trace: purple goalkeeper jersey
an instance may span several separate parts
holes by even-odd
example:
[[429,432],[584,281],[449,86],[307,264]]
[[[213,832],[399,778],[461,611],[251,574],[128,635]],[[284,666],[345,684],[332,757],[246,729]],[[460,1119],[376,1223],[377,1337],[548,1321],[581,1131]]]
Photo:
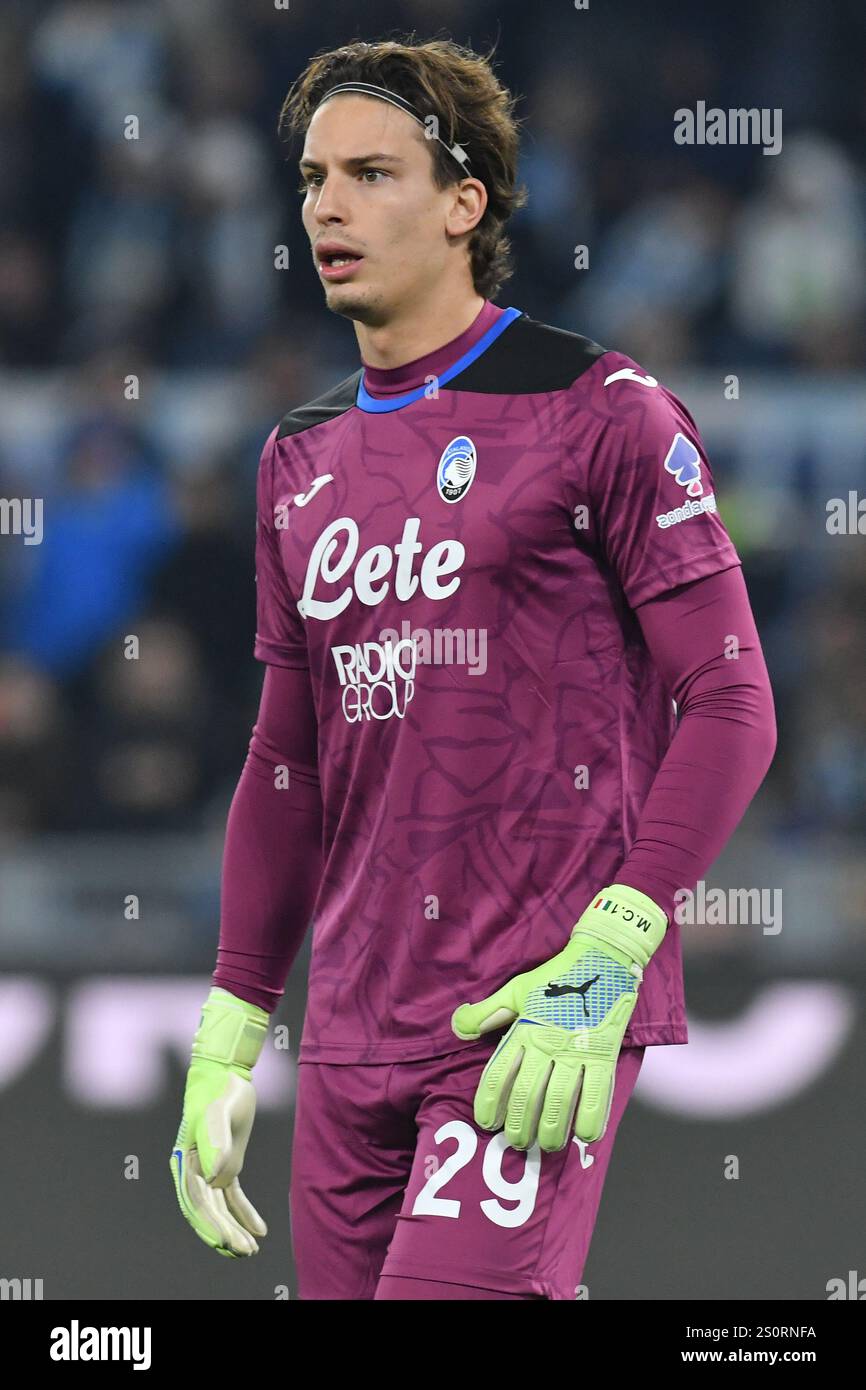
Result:
[[[615,881],[675,726],[674,706],[649,656],[633,609],[667,590],[740,563],[717,512],[709,467],[695,423],[679,400],[627,356],[488,301],[469,330],[444,348],[391,371],[366,368],[283,418],[264,446],[258,485],[258,657],[267,663],[308,669],[318,723],[318,763],[323,813],[323,870],[317,900],[301,1061],[389,1062],[430,1057],[467,1047],[450,1031],[451,1012],[558,953],[595,891]],[[623,1045],[687,1042],[679,927],[672,922],[646,973]]]

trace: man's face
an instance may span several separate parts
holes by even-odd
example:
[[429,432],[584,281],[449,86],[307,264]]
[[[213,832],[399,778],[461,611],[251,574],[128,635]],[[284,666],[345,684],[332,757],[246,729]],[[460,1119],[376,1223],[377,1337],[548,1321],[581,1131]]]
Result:
[[[379,99],[344,93],[327,101],[316,111],[308,128],[301,163],[302,179],[307,186],[301,214],[330,310],[372,326],[387,323],[401,306],[429,295],[430,287],[440,280],[455,249],[448,234],[463,231],[460,209],[455,215],[456,187],[437,190],[432,179],[432,150],[421,126],[403,111]],[[346,268],[332,267],[320,258],[318,249],[333,241],[345,246],[359,258]]]

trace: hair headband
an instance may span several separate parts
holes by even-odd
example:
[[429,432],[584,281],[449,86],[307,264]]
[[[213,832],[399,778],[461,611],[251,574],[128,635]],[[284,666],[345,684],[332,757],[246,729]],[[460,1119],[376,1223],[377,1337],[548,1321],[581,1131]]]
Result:
[[[382,87],[362,82],[350,81],[338,85],[327,91],[321,99],[319,105],[337,93],[350,92],[373,95],[394,105],[408,114],[427,130],[428,126],[425,120],[411,103],[400,95]],[[451,147],[437,135],[436,139],[461,166],[466,174],[470,172],[470,160],[465,150],[457,142]]]

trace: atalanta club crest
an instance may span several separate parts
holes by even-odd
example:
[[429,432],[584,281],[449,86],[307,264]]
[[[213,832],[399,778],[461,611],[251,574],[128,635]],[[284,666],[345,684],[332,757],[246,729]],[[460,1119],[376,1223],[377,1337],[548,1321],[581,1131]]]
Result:
[[477,464],[476,451],[473,442],[468,437],[463,436],[454,438],[446,447],[440,458],[437,470],[437,485],[440,496],[448,503],[456,503],[466,494],[475,476]]

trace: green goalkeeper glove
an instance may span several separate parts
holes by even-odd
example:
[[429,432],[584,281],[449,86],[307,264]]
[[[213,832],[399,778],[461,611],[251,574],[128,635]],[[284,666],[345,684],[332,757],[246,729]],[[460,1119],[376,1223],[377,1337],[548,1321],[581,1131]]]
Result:
[[452,1029],[461,1039],[471,1039],[512,1024],[484,1068],[474,1097],[474,1119],[484,1130],[504,1129],[508,1144],[526,1150],[537,1140],[542,1151],[555,1152],[565,1147],[572,1134],[587,1143],[598,1141],[605,1133],[612,1103],[617,1059],[646,965],[664,937],[668,918],[651,899],[631,887],[616,884],[601,891],[576,923],[566,947],[549,961],[512,979],[485,1000],[461,1005],[452,1015]]
[[202,1241],[227,1257],[249,1256],[259,1251],[255,1237],[267,1235],[266,1224],[241,1190],[238,1180],[253,1123],[256,1099],[250,1073],[261,1052],[270,1018],[264,1010],[214,986],[209,993],[195,1038],[186,1082],[182,1119],[169,1162],[181,1211]]

